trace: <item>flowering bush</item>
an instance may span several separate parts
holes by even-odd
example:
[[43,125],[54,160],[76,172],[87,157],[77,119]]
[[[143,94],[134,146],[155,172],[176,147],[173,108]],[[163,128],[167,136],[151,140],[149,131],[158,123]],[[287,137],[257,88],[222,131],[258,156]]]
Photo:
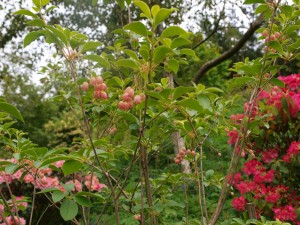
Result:
[[[28,166],[32,163],[28,162],[27,161],[25,166],[14,173],[10,174],[5,171],[0,171],[0,188],[4,190],[10,189],[14,186],[20,189],[21,184],[28,184],[30,185],[26,188],[32,190],[34,186],[37,189],[46,191],[47,189],[56,190],[61,193],[62,191],[66,196],[69,190],[74,193],[80,192],[85,190],[92,192],[100,192],[107,187],[105,184],[100,183],[98,178],[94,173],[85,175],[78,172],[72,176],[64,176],[59,172],[66,161],[62,160],[52,163],[53,169],[50,168],[38,169]],[[15,212],[21,210],[25,210],[28,205],[27,198],[22,196],[16,197],[14,201],[10,200],[5,202],[1,199],[0,206],[0,210],[2,216],[4,213]],[[25,219],[21,217],[14,216],[14,219],[10,216],[3,218],[0,216],[0,222],[4,221],[4,223],[0,223],[0,225],[13,224],[25,225],[26,223]],[[2,159],[0,163],[9,163],[16,164],[21,163],[14,159]]]
[[0,209],[1,214],[0,219],[0,225],[13,224],[25,225],[26,223],[25,219],[19,216],[13,216],[15,217],[9,216],[3,216],[6,210],[7,211],[16,212],[20,210],[24,210],[27,208],[28,204],[26,198],[23,196],[17,196],[19,197],[15,197],[14,200],[10,199],[9,201],[5,202],[8,208],[5,208],[3,200],[1,200]]
[[[240,196],[233,199],[232,204],[235,209],[239,211],[244,211],[247,202],[251,202],[255,204],[257,213],[284,221],[292,222],[296,224],[300,224],[300,219],[297,215],[297,210],[300,210],[300,196],[299,173],[300,151],[299,131],[300,105],[300,74],[295,74],[285,77],[278,77],[283,82],[281,87],[277,86],[261,91],[250,114],[250,131],[247,136],[245,148],[241,152],[243,156],[248,154],[247,158],[240,172],[235,175],[233,182],[234,187],[239,191]],[[228,132],[229,139],[228,144],[234,144],[241,136],[235,127],[232,131]],[[240,124],[246,114],[231,115],[231,121],[236,125]],[[245,113],[249,104],[245,103]],[[251,125],[256,123],[256,127]],[[257,122],[259,125],[257,129]]]

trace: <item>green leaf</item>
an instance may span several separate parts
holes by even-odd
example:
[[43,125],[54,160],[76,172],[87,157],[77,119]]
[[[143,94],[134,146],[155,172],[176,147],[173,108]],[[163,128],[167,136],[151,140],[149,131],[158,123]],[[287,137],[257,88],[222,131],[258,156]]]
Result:
[[265,0],[245,0],[244,4],[249,4],[262,3],[266,3]]
[[70,160],[65,162],[64,163],[62,167],[62,170],[65,176],[66,176],[73,173],[78,171],[82,168],[83,164],[84,163],[74,160]]
[[278,52],[282,54],[283,53],[283,49],[281,45],[278,41],[270,41],[268,44],[269,47],[276,50]]
[[179,105],[184,107],[188,107],[187,108],[195,110],[199,112],[202,111],[202,108],[197,100],[193,99],[185,99],[183,100],[178,102]]
[[151,8],[151,12],[154,19],[155,18],[157,14],[160,9],[160,6],[159,5],[155,5]]
[[262,13],[269,9],[269,5],[267,4],[262,4],[260,5],[256,8],[255,13],[256,14]]
[[46,188],[41,191],[36,194],[38,194],[47,193],[55,191],[58,191],[60,189],[56,188]]
[[19,10],[13,13],[16,15],[25,15],[30,16],[34,18],[39,18],[38,15],[37,15],[30,11],[25,9],[20,9],[22,10]]
[[35,26],[40,27],[45,27],[46,25],[45,21],[41,19],[36,19],[26,22],[27,25]]
[[146,27],[143,23],[136,21],[134,22],[133,22],[124,26],[124,30],[129,30],[135,33],[143,36],[146,37],[148,36],[148,32]]
[[150,51],[148,46],[146,45],[142,45],[139,50],[139,54],[143,57],[143,59],[147,61],[149,58],[149,51]]
[[5,167],[5,172],[9,174],[13,174],[14,173],[19,169],[19,165],[17,164],[11,164]]
[[271,78],[269,81],[271,84],[279,87],[284,88],[285,86],[284,82],[276,78]]
[[41,7],[41,2],[43,1],[39,0],[32,0],[32,1],[36,7],[36,8],[40,9]]
[[134,1],[133,3],[140,8],[140,9],[146,17],[150,20],[151,18],[151,13],[150,9],[146,3],[142,1]]
[[234,88],[241,87],[247,84],[247,83],[251,83],[255,82],[255,78],[246,76],[243,77],[233,78],[230,83],[229,86],[229,88]]
[[208,179],[212,177],[214,174],[214,170],[210,169],[211,170],[207,170],[205,173],[206,178],[208,178]]
[[280,8],[283,13],[288,16],[291,16],[293,13],[293,7],[288,5],[282,5]]
[[130,59],[122,59],[118,60],[115,64],[120,67],[120,66],[122,67],[126,67],[134,69],[139,69],[139,67],[136,62]]
[[86,43],[82,46],[82,47],[80,51],[82,53],[86,52],[87,51],[94,51],[98,48],[96,47],[102,46],[103,43],[98,41],[91,41]]
[[154,19],[154,26],[157,26],[158,25],[169,17],[169,15],[175,11],[177,10],[174,8],[169,9],[163,8],[161,8],[157,13],[156,17]]
[[0,102],[6,102],[6,100],[4,98],[0,97]]
[[57,8],[59,7],[52,5],[54,6],[51,6],[44,12],[47,13],[51,11],[56,8]]
[[177,87],[174,92],[173,99],[174,100],[178,99],[178,98],[187,93],[195,90],[195,88],[193,87],[187,87],[179,86],[181,87]]
[[46,5],[51,1],[49,0],[41,0],[41,5],[42,7]]
[[195,58],[197,58],[196,54],[195,53],[192,49],[186,49],[188,48],[184,49],[181,49],[180,51],[180,55],[186,55],[191,56]]
[[61,184],[66,191],[69,192],[73,191],[75,187],[75,186],[74,182],[71,182],[67,183],[63,184],[65,183],[61,183]]
[[106,83],[109,87],[112,86],[123,87],[123,81],[117,76],[113,76],[113,77],[106,82]]
[[166,58],[168,54],[173,53],[172,49],[169,48],[165,46],[161,46],[157,47],[154,51],[153,56],[153,61],[155,64],[159,64],[161,62]]
[[47,28],[47,29],[52,32],[53,36],[52,34],[52,38],[54,38],[53,35],[60,40],[66,45],[64,46],[68,46],[68,40],[64,33],[60,31],[56,28],[52,26],[49,25],[45,27]]
[[62,160],[68,160],[73,159],[69,156],[62,155],[62,156],[51,157],[51,158],[44,160],[40,166],[41,167],[48,165],[54,162],[56,162]]
[[110,65],[108,61],[102,57],[98,55],[95,55],[91,54],[93,55],[88,55],[84,56],[84,60],[85,59],[89,60],[94,61],[107,68],[110,69]]
[[212,87],[205,89],[205,92],[215,93],[216,92],[220,93],[224,92],[224,91],[218,88]]
[[299,29],[300,29],[300,25],[289,25],[286,30],[286,32],[289,36],[290,35],[295,31]]
[[98,193],[94,193],[82,191],[77,193],[76,192],[75,196],[88,196],[96,198],[100,200],[104,200],[104,197],[102,196]]
[[59,190],[57,190],[53,192],[52,195],[52,199],[54,203],[61,201],[62,199],[66,197],[67,193],[63,192]]
[[210,100],[208,96],[203,94],[200,94],[197,98],[198,101],[200,105],[201,106],[205,109],[210,110],[208,111],[212,111],[211,104]]
[[89,198],[88,198],[84,196],[75,196],[75,201],[80,205],[87,207],[91,207],[92,205],[92,204]]
[[182,46],[192,44],[190,43],[192,42],[187,39],[179,37],[179,38],[174,39],[172,42],[171,47],[172,49]]
[[43,36],[43,34],[40,34],[42,33],[35,31],[33,31],[29,33],[25,36],[24,40],[23,44],[24,42],[24,47],[28,46],[30,44],[34,41],[41,36]]
[[138,61],[139,60],[137,55],[136,52],[135,52],[131,50],[125,49],[127,50],[123,50],[125,54],[129,55],[128,56],[136,61]]
[[185,30],[178,26],[170,26],[166,28],[162,33],[160,37],[163,38],[165,38],[175,36],[185,36],[189,33],[185,31]]
[[24,122],[23,118],[18,109],[14,106],[5,102],[0,102],[0,111],[3,111],[9,114],[19,120],[23,122],[24,124]]
[[170,59],[170,61],[169,59],[167,65],[171,70],[171,71],[175,73],[176,74],[178,72],[179,66],[178,60],[174,59]]
[[65,221],[71,220],[75,218],[78,213],[78,206],[75,201],[69,199],[65,199],[62,203],[60,207],[60,214]]

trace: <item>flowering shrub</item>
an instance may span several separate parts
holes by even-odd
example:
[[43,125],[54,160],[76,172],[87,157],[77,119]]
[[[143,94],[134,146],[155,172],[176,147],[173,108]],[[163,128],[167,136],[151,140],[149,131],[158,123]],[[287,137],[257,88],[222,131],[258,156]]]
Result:
[[[31,185],[27,188],[31,189],[34,187],[39,190],[44,190],[48,189],[55,190],[66,193],[70,190],[66,190],[69,186],[71,191],[75,193],[80,192],[84,190],[92,192],[100,192],[107,187],[105,184],[100,183],[96,175],[90,173],[86,175],[80,174],[79,172],[71,176],[63,176],[59,171],[66,161],[61,160],[53,163],[53,169],[49,168],[42,169],[38,169],[29,167],[30,162],[27,162],[27,165],[23,168],[18,170],[12,174],[7,173],[4,171],[0,171],[0,187],[3,189],[10,188],[14,184],[20,187],[19,182]],[[1,215],[5,212],[15,212],[20,210],[24,210],[28,207],[28,203],[22,195],[21,197],[15,197],[15,201],[9,200],[7,203],[8,208],[5,207],[5,203],[1,201],[0,206]],[[14,218],[9,216],[5,218],[6,222],[0,224],[0,225],[13,224],[25,225],[26,223],[25,219],[21,217],[14,216]],[[18,164],[18,161],[15,159],[2,159],[1,162],[4,163],[9,163]],[[2,222],[4,219],[0,217],[0,222]]]
[[[246,138],[246,147],[241,151],[245,155],[249,154],[240,172],[235,175],[233,182],[234,187],[239,191],[240,197],[233,198],[232,205],[238,211],[244,211],[247,202],[251,202],[255,204],[257,213],[284,221],[292,222],[296,224],[300,224],[300,218],[296,211],[300,209],[299,161],[300,162],[299,120],[300,116],[300,74],[295,74],[285,77],[278,77],[283,83],[282,87],[275,86],[265,90],[261,90],[251,113],[249,113],[250,117],[250,132]],[[228,143],[233,144],[238,140],[239,135],[238,131],[235,127],[232,131],[228,132],[229,139]],[[246,113],[231,116],[231,121],[236,125],[240,124]],[[258,129],[251,125],[259,123]],[[248,105],[246,102],[245,113]]]
[[[6,202],[6,204],[8,208],[6,209],[5,209],[4,204],[5,203],[1,201],[0,208],[1,215],[5,215],[5,210],[7,211],[15,212],[20,210],[24,210],[27,208],[28,204],[25,197],[21,196],[17,196],[19,197],[15,197],[14,201],[10,200]],[[0,216],[0,225],[12,224],[25,225],[26,223],[25,219],[21,217],[17,216],[11,217],[13,216],[7,216],[3,218]]]

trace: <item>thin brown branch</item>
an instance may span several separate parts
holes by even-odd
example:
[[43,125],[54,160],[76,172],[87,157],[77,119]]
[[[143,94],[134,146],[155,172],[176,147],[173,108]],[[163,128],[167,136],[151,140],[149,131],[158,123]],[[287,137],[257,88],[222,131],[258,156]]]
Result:
[[250,26],[243,36],[241,38],[236,44],[236,45],[218,57],[203,64],[197,72],[195,76],[193,81],[198,84],[200,80],[205,73],[214,67],[218,65],[227,60],[237,53],[252,36],[259,27],[263,24],[264,20],[263,15],[260,15],[254,22],[250,24]]
[[204,39],[202,40],[192,48],[194,50],[203,44],[207,41],[218,31],[220,24],[221,19],[224,17],[225,6],[225,2],[224,2],[222,11],[221,11],[219,16],[215,23],[214,24],[214,28],[210,34]]

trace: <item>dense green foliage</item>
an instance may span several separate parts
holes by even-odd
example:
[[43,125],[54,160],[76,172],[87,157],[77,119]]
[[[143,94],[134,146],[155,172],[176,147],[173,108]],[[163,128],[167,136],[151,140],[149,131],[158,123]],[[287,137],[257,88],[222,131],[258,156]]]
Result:
[[[175,24],[182,19],[176,7],[183,5],[182,1],[166,2],[160,6],[152,2],[148,5],[143,1],[120,1],[116,4],[93,1],[88,3],[64,1],[69,22],[52,23],[55,15],[48,17],[48,12],[55,9],[48,0],[32,0],[33,6],[16,11],[15,15],[27,17],[30,27],[24,38],[24,46],[28,48],[34,43],[38,42],[55,47],[57,52],[46,66],[42,67],[40,72],[48,76],[42,79],[43,85],[38,87],[31,83],[23,70],[11,77],[12,71],[4,65],[2,74],[3,97],[0,102],[0,138],[3,151],[1,163],[0,216],[6,224],[38,224],[131,224],[283,224],[258,206],[256,213],[267,217],[268,221],[261,217],[261,221],[248,219],[257,215],[238,214],[231,206],[231,197],[234,208],[241,211],[245,210],[247,196],[236,197],[232,187],[234,175],[243,163],[243,153],[248,152],[248,160],[261,150],[249,147],[251,134],[258,146],[265,133],[259,133],[262,126],[280,125],[271,121],[270,112],[275,112],[272,104],[256,103],[263,88],[276,98],[279,88],[271,85],[284,87],[284,83],[275,77],[288,71],[286,64],[299,59],[299,1],[294,1],[293,5],[270,3],[260,0],[247,0],[245,4],[260,3],[255,13],[265,18],[266,26],[258,34],[265,43],[264,55],[254,54],[259,48],[252,50],[243,62],[234,63],[231,71],[226,70],[232,61],[224,60],[212,69],[202,78],[203,83],[195,84],[191,82],[199,66],[222,55],[223,50],[227,51],[239,35],[238,29],[229,29],[228,42],[223,32],[217,32],[214,38],[193,49],[199,38]],[[293,118],[289,142],[298,142],[299,118],[298,93],[294,92],[286,102],[282,102],[284,116]],[[94,28],[90,38],[80,26],[92,28],[91,19],[103,3],[108,6],[101,8],[98,24],[105,20],[108,27],[116,29],[111,33],[109,29],[106,38]],[[300,207],[296,203],[287,210],[293,211],[292,217],[285,216],[286,208],[273,208],[280,219],[296,224],[298,220],[296,214]],[[244,115],[235,122],[229,115],[243,111],[243,101],[250,98],[249,102],[244,106]],[[201,24],[206,30],[210,20],[203,12]],[[77,27],[72,25],[79,15],[88,15]],[[205,6],[213,8],[215,1],[205,1]],[[280,133],[274,135],[280,140],[284,135]],[[119,13],[102,16],[110,11]],[[35,67],[28,64],[26,71]],[[14,118],[25,123],[15,123]],[[285,178],[294,185],[296,181]],[[240,59],[237,53],[233,60]],[[230,83],[225,82],[233,75]],[[260,109],[264,113],[256,114]]]

